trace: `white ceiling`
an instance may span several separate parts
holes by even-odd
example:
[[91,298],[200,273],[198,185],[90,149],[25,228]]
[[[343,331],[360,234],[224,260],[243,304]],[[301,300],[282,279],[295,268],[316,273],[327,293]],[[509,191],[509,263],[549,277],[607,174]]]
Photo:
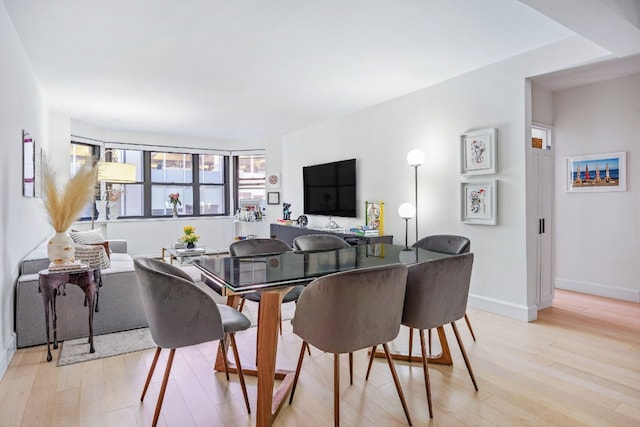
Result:
[[[3,0],[51,109],[69,114],[72,118],[106,128],[188,135],[214,139],[247,140],[280,135],[354,112],[501,60],[573,36],[574,32],[517,0],[253,0]],[[537,0],[523,0],[529,3],[541,3]]]

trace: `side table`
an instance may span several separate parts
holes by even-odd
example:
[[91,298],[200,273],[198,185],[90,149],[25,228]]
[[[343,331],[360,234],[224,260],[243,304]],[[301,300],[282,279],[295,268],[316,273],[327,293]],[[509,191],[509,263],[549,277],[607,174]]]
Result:
[[93,318],[94,308],[97,308],[96,302],[98,290],[98,284],[101,280],[101,273],[100,269],[90,268],[71,271],[51,271],[47,269],[39,271],[39,290],[42,294],[44,303],[47,343],[47,362],[51,361],[52,357],[50,349],[50,312],[53,329],[54,349],[58,349],[57,334],[56,296],[61,294],[65,295],[65,288],[67,283],[80,287],[85,292],[85,300],[84,305],[89,307],[89,336],[90,352],[95,353],[93,342]]

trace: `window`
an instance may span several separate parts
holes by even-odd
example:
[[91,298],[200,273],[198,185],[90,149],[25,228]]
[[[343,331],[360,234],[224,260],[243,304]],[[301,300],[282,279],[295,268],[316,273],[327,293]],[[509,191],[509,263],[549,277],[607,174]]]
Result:
[[[110,198],[110,208],[118,209],[118,217],[139,218],[168,217],[172,215],[172,206],[169,200],[169,194],[179,193],[182,205],[177,205],[179,216],[214,216],[229,215],[231,208],[231,194],[235,197],[234,206],[241,206],[240,199],[265,200],[265,155],[259,154],[233,156],[189,149],[184,152],[136,149],[141,146],[126,146],[107,143],[101,157],[100,146],[72,142],[71,147],[71,166],[73,172],[84,162],[98,158],[102,161],[132,164],[136,166],[135,183],[100,183],[96,195],[103,199]],[[91,219],[91,209],[88,205],[85,219]],[[233,172],[234,193],[231,192],[231,172]],[[230,170],[230,163],[232,159],[234,168]]]
[[[72,142],[70,146],[70,176],[74,176],[79,169],[86,165],[91,166],[98,157],[99,153],[99,146],[94,145]],[[93,202],[91,202],[83,209],[80,220],[90,220],[92,217]],[[96,194],[99,194],[99,188],[97,185],[95,190]],[[98,214],[94,211],[94,217]]]
[[266,175],[265,171],[266,159],[264,155],[259,155],[254,154],[250,155],[242,155],[235,157],[236,185],[236,200],[239,206],[241,200],[247,199],[258,200],[265,200],[265,187]]

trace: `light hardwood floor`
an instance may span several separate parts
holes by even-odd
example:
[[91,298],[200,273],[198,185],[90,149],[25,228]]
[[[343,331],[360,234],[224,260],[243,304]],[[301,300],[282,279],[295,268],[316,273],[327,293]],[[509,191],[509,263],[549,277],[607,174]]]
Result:
[[[396,366],[415,426],[640,426],[640,305],[557,290],[554,306],[541,312],[536,322],[526,323],[475,310],[468,311],[478,340],[473,342],[463,321],[458,323],[480,390],[474,391],[451,330],[447,328],[454,357],[454,366],[430,366],[435,419],[429,420],[421,366],[397,362]],[[157,374],[142,405],[139,398],[154,350],[146,351],[57,368],[57,350],[51,363],[46,362],[46,347],[39,346],[17,351],[0,385],[0,426],[145,426],[150,425],[162,375]],[[216,345],[209,343],[177,351],[160,421],[163,426],[252,426],[256,419],[246,413],[237,376],[229,381],[212,371]],[[354,386],[348,386],[347,357],[343,357],[341,396],[341,421],[343,426],[406,426],[406,421],[388,369],[383,359],[376,359],[370,381],[363,380],[368,359],[365,350],[355,354]],[[332,357],[315,349],[305,361],[293,405],[285,404],[276,421],[275,426],[330,426],[333,419]],[[279,343],[278,366],[294,370],[301,342],[291,331],[290,322],[285,322],[285,332]],[[255,328],[237,336],[243,360],[250,361],[255,353]],[[256,381],[249,376],[248,386],[252,407],[255,411]],[[399,349],[407,349],[407,335],[404,327],[394,346]]]

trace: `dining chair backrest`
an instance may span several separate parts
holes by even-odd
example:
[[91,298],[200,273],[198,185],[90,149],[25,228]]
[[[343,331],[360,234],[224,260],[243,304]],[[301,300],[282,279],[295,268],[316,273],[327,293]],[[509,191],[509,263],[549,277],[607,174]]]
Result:
[[195,284],[188,274],[173,265],[154,259],[141,257],[134,259],[134,266],[139,286],[143,307],[149,326],[151,334],[158,347],[165,348],[178,348],[221,339],[224,337],[225,333],[219,309],[214,299]]
[[255,255],[262,255],[277,254],[292,251],[292,248],[285,242],[281,240],[273,238],[254,238],[234,242],[230,245],[229,250],[231,256],[234,257],[250,256]]
[[293,245],[295,250],[305,251],[338,249],[351,247],[344,239],[337,236],[328,234],[310,234],[297,237],[293,241]]
[[470,240],[463,236],[440,234],[442,235],[433,235],[427,236],[415,242],[412,246],[436,252],[451,254],[458,254],[470,252]]
[[408,270],[407,286],[402,319],[402,324],[409,327],[419,329],[430,329],[456,321],[465,316],[470,284],[471,273],[474,257],[474,253],[467,253],[449,257],[432,260],[410,266]]
[[341,272],[319,277],[309,284],[299,298],[295,315],[292,321],[294,333],[310,344],[323,351],[338,354],[349,353],[365,348],[389,342],[396,338],[399,331],[405,297],[407,267],[403,264],[392,264],[387,266]]

